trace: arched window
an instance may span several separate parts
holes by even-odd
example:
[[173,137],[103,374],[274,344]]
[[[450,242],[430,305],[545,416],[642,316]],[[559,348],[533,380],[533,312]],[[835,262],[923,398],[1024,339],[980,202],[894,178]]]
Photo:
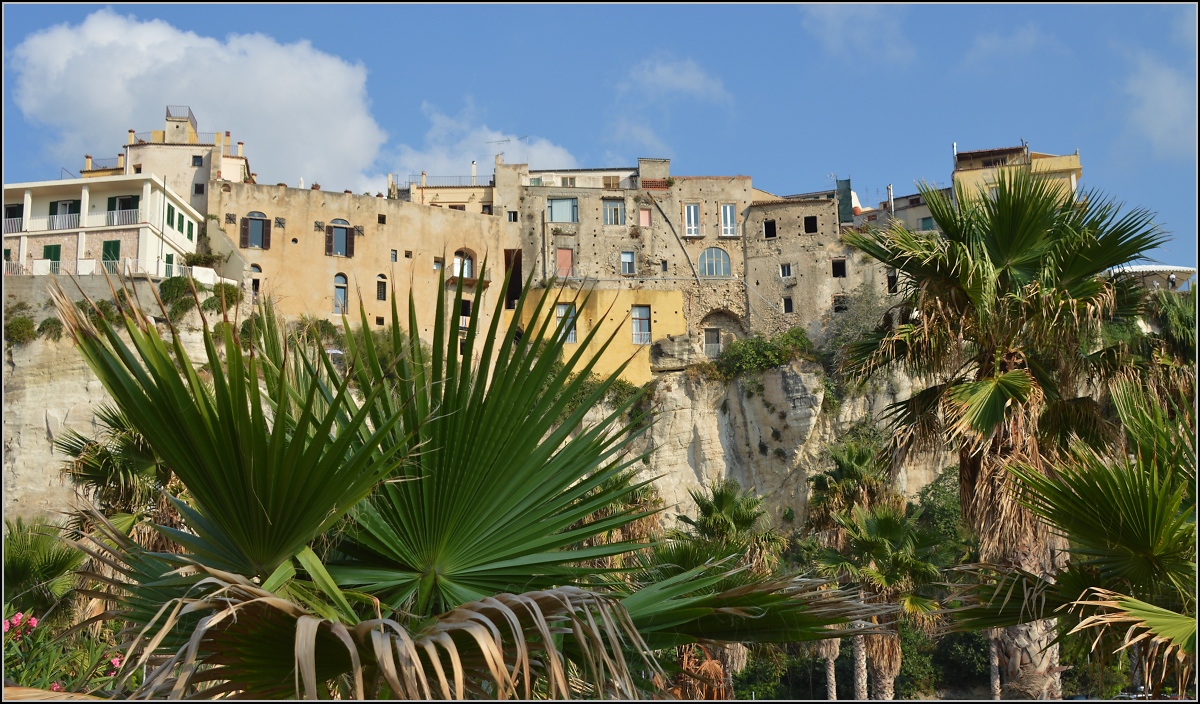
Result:
[[251,270],[252,274],[261,274],[262,270],[260,266],[256,264],[252,264],[251,266]]
[[731,264],[729,255],[720,248],[713,247],[704,250],[700,256],[698,265],[700,277],[731,277]]
[[352,256],[349,250],[350,245],[348,243],[352,232],[348,221],[341,219],[335,219],[331,221],[328,234],[331,235],[331,251],[327,253],[337,256]]
[[455,252],[453,274],[455,276],[469,279],[473,278],[473,259],[470,253],[466,250],[459,250]]
[[242,221],[242,247],[249,248],[270,249],[270,226],[266,215],[258,211],[251,211]]
[[387,280],[385,275],[381,274],[377,276],[377,300],[383,301],[387,301]]
[[348,284],[347,277],[340,273],[335,276],[334,313],[339,314],[344,314],[348,312],[348,298],[347,294],[348,290]]

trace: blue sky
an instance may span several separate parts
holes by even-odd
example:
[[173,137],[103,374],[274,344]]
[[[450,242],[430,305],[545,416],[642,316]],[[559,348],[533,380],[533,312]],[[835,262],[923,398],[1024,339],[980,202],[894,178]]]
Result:
[[676,175],[750,174],[756,186],[782,194],[830,187],[833,175],[850,178],[864,203],[878,202],[891,182],[899,196],[913,191],[914,180],[948,183],[952,151],[1016,145],[1023,139],[1036,151],[1081,154],[1084,185],[1153,211],[1175,239],[1154,254],[1156,260],[1195,266],[1197,229],[1196,12],[1194,5],[922,6],[490,6],[4,5],[4,181],[56,179],[62,166],[77,174],[86,152],[99,158],[117,155],[127,129],[161,129],[165,104],[191,105],[203,131],[228,130],[243,142],[259,182],[319,182],[328,190],[382,191],[388,174],[468,175],[472,158],[488,174],[495,152],[538,168],[634,165],[638,156],[670,157]]

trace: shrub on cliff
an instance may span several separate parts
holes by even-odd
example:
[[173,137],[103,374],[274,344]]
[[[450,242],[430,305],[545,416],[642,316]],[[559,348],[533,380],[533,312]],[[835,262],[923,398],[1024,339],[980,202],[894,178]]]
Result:
[[813,359],[813,345],[803,328],[795,327],[768,339],[759,335],[732,342],[715,361],[716,369],[722,378],[728,380],[746,373],[761,372],[787,363],[795,359]]
[[27,343],[36,338],[36,332],[34,322],[32,318],[22,315],[17,315],[6,318],[4,325],[4,335],[6,340],[12,344],[18,345]]
[[51,317],[43,320],[37,327],[37,335],[43,337],[48,337],[56,341],[61,339],[63,328],[61,321],[56,317]]

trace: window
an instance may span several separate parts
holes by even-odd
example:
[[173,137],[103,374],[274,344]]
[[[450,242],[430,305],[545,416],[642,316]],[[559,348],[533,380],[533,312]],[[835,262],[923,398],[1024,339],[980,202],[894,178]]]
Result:
[[634,264],[634,252],[630,251],[621,252],[620,258],[621,264],[621,274],[626,275],[631,275],[635,273]]
[[625,225],[625,204],[624,200],[603,200],[604,225]]
[[448,206],[449,209],[454,210],[461,211],[465,211],[465,204],[453,204]]
[[530,177],[530,181],[529,186],[542,186],[542,177]]
[[606,189],[613,190],[620,189],[620,176],[603,176],[603,188]]
[[650,227],[652,222],[651,219],[651,209],[644,208],[639,210],[639,227]]
[[560,303],[556,305],[556,316],[557,328],[563,341],[569,343],[576,343],[576,331],[575,327],[576,317],[573,304],[568,304]]
[[376,291],[377,295],[377,300],[383,301],[387,301],[387,285],[386,276],[382,275],[377,275],[377,287]]
[[988,190],[988,195],[991,200],[996,200],[998,196],[998,187],[990,187]]
[[252,263],[251,268],[252,278],[251,283],[252,303],[257,303],[260,289],[260,283],[261,267]]
[[459,250],[454,253],[453,268],[453,275],[467,279],[473,278],[473,259],[467,250]]
[[729,277],[731,274],[731,265],[729,256],[724,250],[714,247],[703,250],[699,258],[699,275],[702,277]]
[[921,205],[921,201],[920,197],[913,197],[908,200],[909,207],[915,207]]
[[378,214],[377,217],[377,224],[383,225],[386,224],[386,214]]
[[183,232],[185,219],[183,212],[179,212],[177,216],[178,219],[177,224],[177,228],[176,228],[179,232]]
[[576,177],[561,177],[561,187],[576,187]]
[[518,215],[517,211],[507,211],[507,222],[514,223],[518,222]]
[[405,259],[411,259],[412,257],[412,251],[410,250],[405,250],[404,255]]
[[190,220],[186,224],[187,232],[186,236],[189,241],[191,241],[194,239],[193,224]]
[[199,155],[192,155],[192,167],[203,167],[203,156]]
[[380,316],[376,316],[375,321],[376,325],[380,326],[384,326],[385,325],[385,321],[384,317]]
[[142,172],[142,167],[139,163],[139,165],[134,165],[133,168],[133,173],[136,174],[141,174]]
[[789,314],[793,313],[793,301],[791,297],[784,297],[782,300],[784,314]]
[[560,278],[570,278],[573,274],[573,250],[569,248],[557,248],[557,265],[556,276]]
[[648,345],[651,341],[651,329],[650,306],[644,306],[636,305],[632,307],[632,324],[633,344],[638,345]]
[[444,259],[435,257],[433,263],[433,269],[436,271],[442,270],[444,267]]
[[846,258],[835,258],[832,262],[832,276],[835,278],[846,278]]
[[697,203],[684,204],[685,218],[685,237],[698,237],[702,236],[701,232],[700,211],[700,205]]
[[736,207],[734,204],[721,204],[721,218],[722,228],[721,235],[725,237],[733,237],[737,236],[737,230]]
[[466,330],[470,327],[470,323],[472,311],[472,300],[464,297],[460,302],[460,330]]
[[108,240],[102,242],[102,264],[108,273],[113,274],[117,273],[118,263],[120,256],[121,244],[120,240]]
[[166,225],[169,227],[173,227],[175,222],[175,207],[171,204],[167,204]]
[[924,217],[919,220],[919,229],[923,231],[929,231],[934,230],[934,221],[932,217]]
[[167,253],[164,258],[165,268],[165,276],[169,278],[174,275],[174,253]]
[[779,265],[780,271],[780,276],[783,278],[789,278],[792,276],[792,272],[790,263],[782,263]]
[[4,248],[4,261],[8,262],[11,261],[11,252],[12,252],[11,248]]
[[335,275],[334,314],[345,314],[348,312],[347,301],[348,303],[347,293],[348,289],[346,276],[340,273]]
[[887,274],[887,290],[888,294],[894,294],[898,292],[898,270],[892,267]]
[[848,296],[844,294],[835,294],[833,297],[833,312],[836,313],[845,312],[848,308]]
[[668,270],[668,261],[664,259],[662,260],[661,261],[661,271],[665,274]]
[[390,262],[398,262],[398,251],[393,248],[390,252]]
[[351,239],[349,223],[342,219],[334,219],[328,228],[332,243],[327,237],[327,250],[332,249],[326,253],[336,256],[349,256],[348,251],[349,246],[348,241]]
[[491,204],[483,204],[481,207],[481,213],[487,215],[493,215],[493,208]]
[[205,191],[205,184],[201,183],[195,183],[194,186],[194,195],[204,195]]
[[764,223],[764,238],[776,238],[776,224],[775,220],[766,220]]
[[803,222],[805,234],[814,234],[818,232],[818,220],[816,216],[805,216]]
[[265,215],[261,212],[254,211],[249,213],[242,221],[242,247],[267,249],[270,226]]
[[578,222],[578,210],[577,199],[572,198],[568,199],[549,199],[548,204],[548,218],[549,222],[562,223],[573,223]]
[[705,355],[711,358],[718,357],[721,353],[722,349],[720,328],[704,328],[704,347]]

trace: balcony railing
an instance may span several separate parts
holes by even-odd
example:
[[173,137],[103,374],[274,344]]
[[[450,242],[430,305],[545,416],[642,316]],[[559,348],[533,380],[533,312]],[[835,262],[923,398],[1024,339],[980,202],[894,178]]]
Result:
[[121,157],[115,157],[111,158],[97,159],[93,158],[91,161],[91,165],[89,169],[85,169],[85,171],[90,171],[114,169],[118,168]]
[[5,234],[12,233],[16,233],[22,231],[23,218],[19,217],[15,218],[4,218],[4,227],[3,231]]
[[88,221],[89,226],[95,227],[102,226],[124,226],[137,224],[142,222],[142,217],[143,211],[140,209],[130,209],[126,210],[108,211],[107,212],[89,216]]
[[139,132],[134,134],[134,139],[135,143],[151,143],[155,142],[153,132]]
[[56,230],[78,228],[80,225],[80,213],[70,213],[72,214],[49,215],[46,229],[52,230]]
[[399,188],[420,187],[454,187],[487,186],[493,185],[494,177],[486,174],[475,176],[426,176],[424,185],[420,175],[409,175],[407,183],[401,184]]
[[11,261],[4,261],[4,276],[10,276],[27,275],[29,272],[23,263]]
[[638,345],[649,345],[651,342],[651,331],[633,331],[633,344]]
[[104,269],[108,274],[115,275],[121,272],[122,266],[122,260],[104,260],[102,263]]

